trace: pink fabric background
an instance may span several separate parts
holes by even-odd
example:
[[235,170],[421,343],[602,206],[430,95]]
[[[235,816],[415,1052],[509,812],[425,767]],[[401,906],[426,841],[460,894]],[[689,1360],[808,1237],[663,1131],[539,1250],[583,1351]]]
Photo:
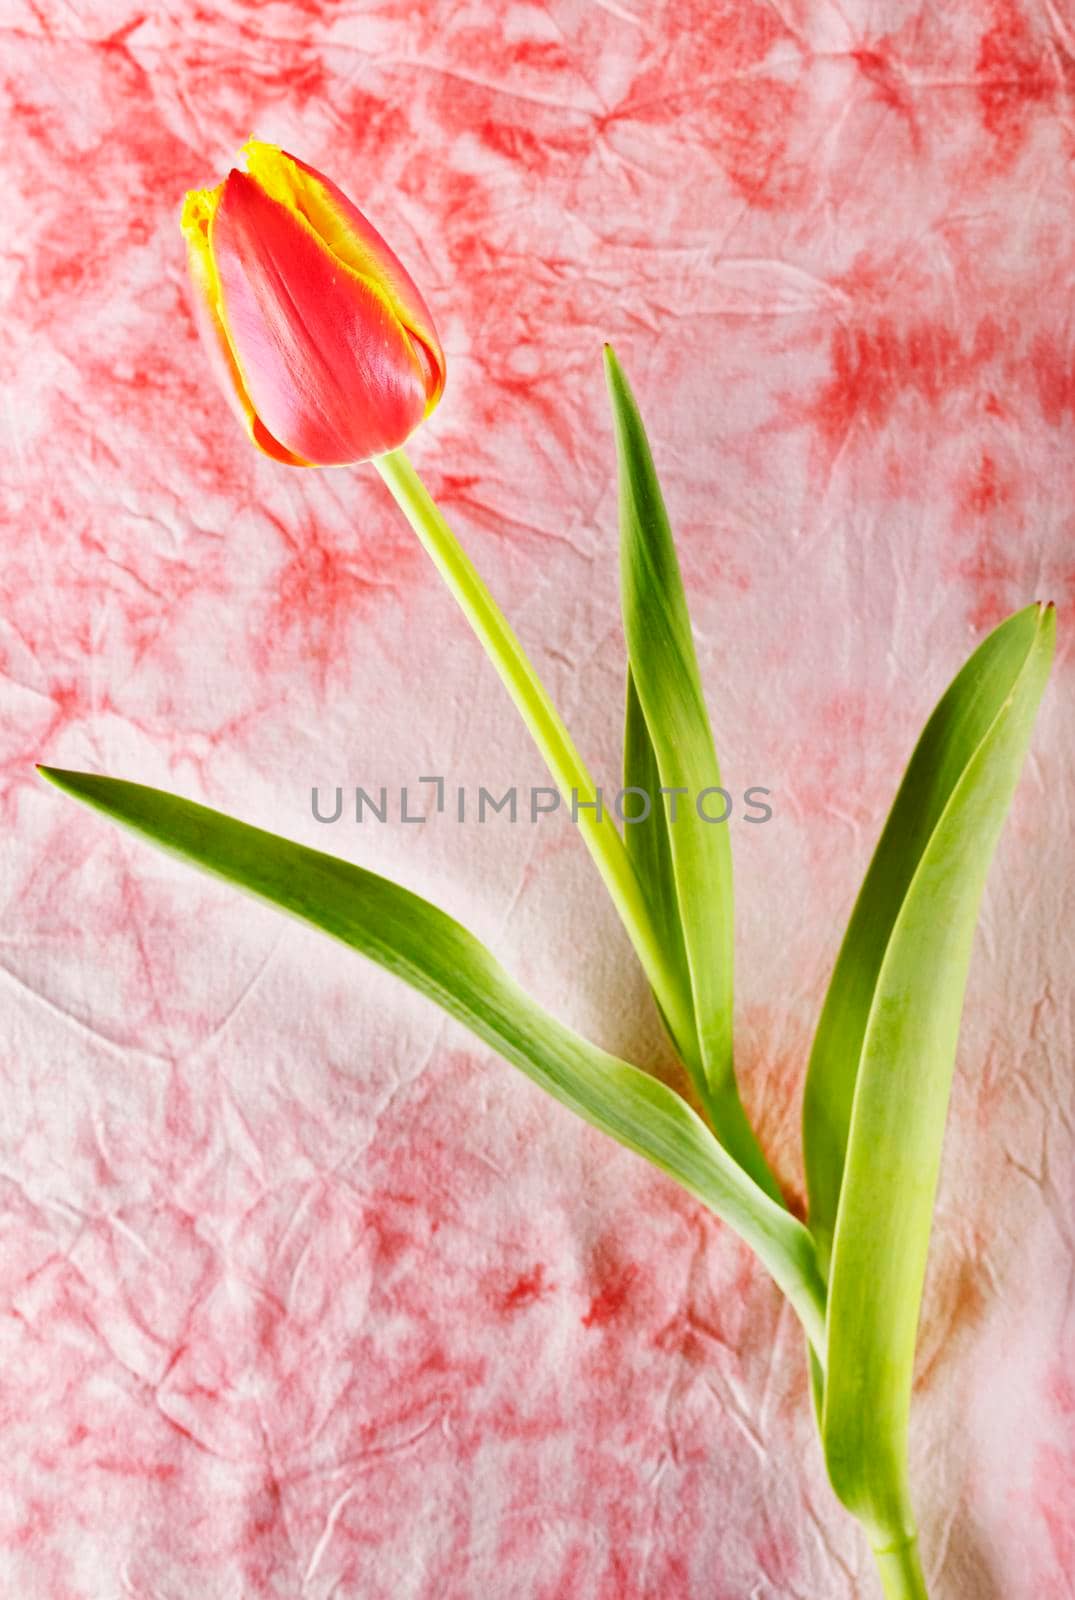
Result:
[[1005,612],[1042,596],[1060,604],[1062,652],[988,890],[970,986],[923,1321],[913,1452],[925,1561],[939,1600],[1060,1600],[1075,1593],[1070,612],[1075,595],[1075,331],[1072,304],[1075,13],[1064,3],[777,0],[383,4],[6,0],[1,47],[5,129],[0,765],[5,843],[0,884],[0,1590],[30,1600],[622,1600],[839,1600],[878,1593],[866,1551],[823,1478],[796,1324],[744,1246],[646,1165],[580,1125],[430,1007],[346,951],[121,836],[36,781],[35,758],[165,785],[396,876],[459,915],[542,1000],[606,1046],[660,1069],[668,1063],[643,982],[571,825],[316,825],[310,785],[545,782],[495,678],[371,470],[296,473],[255,456],[209,385],[190,317],[176,216],[184,189],[219,178],[248,134],[282,142],[332,173],[385,232],[428,295],[449,356],[448,393],[412,454],[531,649],[602,782],[616,786],[622,698],[613,460],[599,341],[613,339],[643,405],[677,532],[729,787],[771,786],[777,815],[765,828],[736,825],[739,1056],[745,1096],[789,1191],[801,1192],[798,1119],[805,1055],[844,921],[917,729],[962,657]]

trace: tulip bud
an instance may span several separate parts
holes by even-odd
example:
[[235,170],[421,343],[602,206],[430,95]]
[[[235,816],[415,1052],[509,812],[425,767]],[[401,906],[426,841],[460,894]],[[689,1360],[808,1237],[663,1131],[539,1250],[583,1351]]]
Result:
[[247,172],[233,169],[217,188],[187,193],[182,216],[198,326],[217,378],[254,443],[273,458],[294,465],[343,465],[369,459],[398,448],[438,403],[445,381],[444,357],[428,309],[408,274],[374,228],[334,184],[304,163],[273,146],[253,141],[245,147]]

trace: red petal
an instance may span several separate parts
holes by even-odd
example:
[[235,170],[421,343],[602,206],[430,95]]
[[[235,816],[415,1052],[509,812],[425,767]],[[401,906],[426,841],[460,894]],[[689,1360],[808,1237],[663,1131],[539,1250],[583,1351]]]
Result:
[[274,439],[258,418],[247,394],[218,311],[219,288],[208,247],[208,221],[216,202],[215,194],[194,193],[187,200],[202,203],[185,206],[183,227],[188,246],[188,264],[195,324],[209,360],[210,368],[231,409],[252,439],[264,453],[285,464],[302,466],[309,464],[291,453]]
[[[430,311],[413,280],[384,239],[341,189],[322,173],[293,155],[282,151],[282,155],[304,175],[308,186],[317,196],[324,210],[320,218],[308,217],[314,227],[340,258],[365,275],[373,268],[392,299],[397,316],[419,343],[418,353],[429,374],[429,410],[436,404],[445,384],[445,360]],[[338,229],[329,234],[324,225],[324,213],[338,218]],[[297,202],[302,207],[302,195]]]

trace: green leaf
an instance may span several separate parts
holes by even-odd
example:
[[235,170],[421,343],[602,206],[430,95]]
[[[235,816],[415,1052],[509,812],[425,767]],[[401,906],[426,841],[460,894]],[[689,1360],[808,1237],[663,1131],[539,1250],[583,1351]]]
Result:
[[804,1091],[803,1137],[810,1226],[817,1242],[823,1270],[827,1270],[838,1203],[859,1060],[880,968],[898,915],[922,857],[955,788],[1011,690],[1043,625],[1039,606],[1031,606],[1004,621],[972,654],[935,708],[914,751],[858,897],[836,963],[813,1044]]
[[705,820],[698,807],[716,817],[726,808],[720,794],[721,780],[694,647],[686,599],[669,523],[643,423],[624,375],[610,347],[605,346],[606,376],[614,414],[619,464],[622,608],[630,671],[656,763],[660,788],[682,792],[662,797],[667,819],[668,855],[653,854],[650,869],[671,879],[649,885],[653,905],[676,905],[687,962],[682,981],[688,983],[698,1037],[697,1051],[677,1040],[719,1140],[755,1181],[776,1199],[780,1193],[742,1108],[735,1078],[733,1056],[733,902],[731,857],[727,823]]
[[409,891],[366,870],[237,821],[211,809],[142,785],[42,766],[41,773],[57,787],[165,849],[317,927],[392,972],[442,1008],[577,1115],[665,1171],[736,1230],[752,1246],[797,1311],[816,1349],[823,1336],[823,1298],[811,1239],[806,1229],[759,1189],[727,1155],[704,1124],[679,1095],[639,1069],[598,1049],[540,1008],[471,934],[440,910]]
[[650,804],[646,812],[639,797],[637,807],[624,803],[626,848],[668,962],[684,995],[691,997],[690,974],[677,901],[668,820],[660,791],[661,781],[654,751],[630,668],[628,668],[624,743],[624,787],[638,789]]
[[[1006,621],[976,652],[937,707],[915,751],[860,897],[833,982],[837,995],[824,1027],[823,1054],[814,1056],[806,1125],[815,1183],[826,1197],[837,1182],[839,1194],[831,1254],[822,1434],[829,1474],[838,1496],[866,1527],[877,1550],[903,1556],[915,1531],[907,1484],[907,1434],[915,1340],[948,1100],[975,925],[988,868],[1016,784],[1051,663],[1055,632],[1053,609],[1033,606]],[[841,1177],[835,1173],[841,1122],[849,1117]],[[828,1056],[843,1046],[849,1053],[838,1065]]]

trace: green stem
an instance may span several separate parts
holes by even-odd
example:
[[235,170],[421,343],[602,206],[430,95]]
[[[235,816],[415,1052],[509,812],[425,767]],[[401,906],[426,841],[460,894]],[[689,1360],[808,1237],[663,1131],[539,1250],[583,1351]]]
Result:
[[928,1600],[926,1585],[920,1562],[916,1535],[912,1535],[882,1549],[873,1549],[886,1600]]
[[641,963],[677,1045],[690,1060],[701,1054],[691,1005],[683,993],[667,959],[621,837],[610,815],[601,804],[592,810],[599,793],[564,724],[516,636],[402,449],[374,459],[378,471],[459,605],[494,666],[532,736],[563,798],[572,806],[581,833]]

